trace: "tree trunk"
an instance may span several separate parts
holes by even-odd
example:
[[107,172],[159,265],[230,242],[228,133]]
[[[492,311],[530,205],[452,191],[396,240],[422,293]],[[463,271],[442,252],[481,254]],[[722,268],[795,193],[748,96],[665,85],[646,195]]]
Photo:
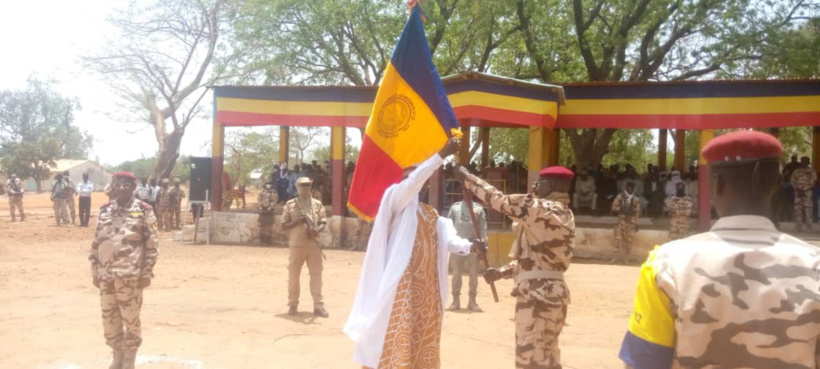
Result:
[[157,159],[153,173],[152,178],[160,180],[164,178],[168,178],[170,179],[177,160],[179,156],[179,151],[182,137],[184,132],[177,130],[165,134],[157,154]]
[[586,167],[590,165],[596,166],[601,163],[602,159],[609,151],[609,144],[616,130],[608,128],[601,131],[597,129],[585,129],[567,130],[567,135],[570,139],[575,155],[575,163],[580,167]]

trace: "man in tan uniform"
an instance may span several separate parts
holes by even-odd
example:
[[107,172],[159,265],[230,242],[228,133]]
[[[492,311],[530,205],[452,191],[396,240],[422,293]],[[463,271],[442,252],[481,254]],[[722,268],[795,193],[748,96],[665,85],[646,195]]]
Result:
[[63,179],[66,184],[64,188],[66,205],[69,213],[72,226],[76,221],[76,203],[75,199],[76,191],[76,185],[70,177],[69,171],[63,171]]
[[271,243],[273,235],[274,211],[275,207],[278,202],[278,193],[273,188],[272,183],[266,183],[264,189],[258,194],[258,209],[259,217],[258,221],[259,225],[260,243],[262,245],[268,245]]
[[137,351],[142,342],[140,314],[143,289],[149,286],[154,275],[153,269],[158,257],[158,245],[156,219],[150,205],[135,198],[133,194],[136,187],[136,176],[127,172],[114,173],[112,189],[115,200],[103,206],[100,210],[94,239],[89,257],[94,285],[100,289],[100,295],[105,342],[113,349],[113,360],[109,369],[134,369]]
[[817,247],[778,231],[767,217],[772,197],[782,180],[779,171],[782,146],[776,138],[765,133],[752,131],[740,131],[716,137],[704,147],[702,154],[709,166],[710,185],[714,207],[720,218],[708,232],[665,244],[655,249],[641,268],[633,311],[619,356],[630,368],[644,369],[699,368],[809,369],[820,368],[820,253]]
[[810,232],[813,221],[813,207],[814,203],[813,194],[813,190],[817,181],[817,174],[810,165],[810,161],[808,157],[801,157],[800,168],[793,171],[790,179],[794,189],[794,220],[796,225],[797,231],[803,231],[804,227]]
[[638,219],[640,215],[641,207],[641,203],[639,197],[635,195],[635,183],[631,181],[626,183],[624,191],[616,196],[612,204],[611,210],[613,214],[618,216],[618,221],[614,229],[615,251],[610,263],[629,263],[629,257],[633,243],[634,237],[638,230]]
[[489,283],[502,278],[516,278],[512,296],[516,297],[515,313],[516,331],[516,368],[561,369],[560,352],[558,342],[566,317],[571,295],[562,275],[569,267],[573,254],[575,230],[574,216],[569,207],[570,198],[568,193],[573,175],[569,169],[562,167],[550,167],[541,171],[539,180],[533,192],[529,194],[506,195],[486,182],[469,173],[467,169],[459,166],[455,170],[456,178],[463,180],[467,189],[498,212],[510,217],[520,225],[521,231],[518,235],[515,261],[500,268],[488,268],[484,277]]
[[10,213],[13,222],[17,221],[16,220],[15,210],[18,210],[20,215],[21,221],[25,221],[25,215],[23,207],[23,200],[24,190],[22,181],[14,174],[11,175],[6,184],[6,189],[8,197]]
[[63,226],[68,226],[70,221],[67,209],[66,208],[66,194],[68,193],[66,189],[67,184],[62,174],[57,174],[52,185],[51,200],[53,203],[54,216],[58,227]]
[[685,182],[678,182],[676,185],[676,195],[666,200],[669,216],[669,235],[671,240],[675,240],[688,237],[690,229],[690,220],[694,207],[694,200],[686,195],[686,187]]
[[323,204],[318,200],[311,198],[311,188],[312,182],[309,178],[304,177],[297,179],[296,186],[298,195],[286,203],[283,213],[282,226],[283,230],[289,230],[289,269],[288,292],[289,315],[297,315],[300,291],[300,276],[302,267],[306,262],[310,276],[310,289],[314,304],[314,315],[327,318],[329,315],[325,308],[321,291],[322,285],[323,254],[318,238],[319,234],[325,227],[327,223],[326,214]]
[[183,200],[186,196],[185,191],[180,187],[181,181],[179,178],[174,178],[174,187],[169,190],[170,200],[171,200],[170,213],[170,217],[171,229],[177,230],[181,230],[181,205]]
[[158,223],[158,229],[163,232],[171,230],[171,198],[170,189],[168,188],[169,182],[168,178],[161,179],[161,186],[157,193],[156,203],[157,203],[156,215]]

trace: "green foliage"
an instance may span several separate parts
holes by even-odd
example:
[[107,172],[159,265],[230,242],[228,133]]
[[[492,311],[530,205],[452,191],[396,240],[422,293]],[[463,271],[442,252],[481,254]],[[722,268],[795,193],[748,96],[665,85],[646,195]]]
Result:
[[[489,148],[491,161],[508,163],[511,161],[517,161],[528,165],[529,135],[529,129],[490,128],[490,133]],[[476,129],[474,137],[478,137]]]
[[649,163],[657,164],[657,148],[654,144],[654,135],[648,130],[618,130],[614,135],[609,146],[609,152],[604,158],[602,163],[605,167],[613,164],[621,164],[622,168],[625,164],[632,164],[639,172],[644,170]]
[[[114,167],[109,169],[115,172],[120,171],[127,171],[133,173],[140,179],[147,179],[152,176],[153,168],[156,163],[156,157],[148,157],[124,162]],[[191,156],[181,156],[178,160],[173,172],[169,179],[174,178],[178,178],[184,183],[190,180],[190,170]]]
[[5,172],[17,174],[21,179],[34,178],[39,185],[40,180],[47,179],[56,159],[69,158],[76,159],[85,158],[93,142],[93,138],[73,125],[73,112],[80,107],[75,99],[65,97],[55,91],[53,82],[40,80],[29,76],[26,87],[20,90],[5,90],[0,93],[0,164]]

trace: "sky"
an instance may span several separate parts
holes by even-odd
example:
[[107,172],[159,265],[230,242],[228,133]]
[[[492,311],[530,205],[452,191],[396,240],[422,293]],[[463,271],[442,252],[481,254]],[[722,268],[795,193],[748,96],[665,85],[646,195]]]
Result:
[[[4,50],[4,57],[0,59],[0,90],[23,88],[29,74],[42,78],[52,78],[58,81],[57,90],[66,96],[79,98],[82,110],[75,113],[75,124],[95,137],[94,147],[88,158],[104,164],[115,165],[121,162],[155,155],[157,148],[156,140],[151,127],[142,122],[123,122],[121,118],[116,119],[119,108],[111,90],[99,77],[90,71],[83,70],[80,58],[84,55],[94,55],[104,47],[104,37],[111,28],[106,21],[106,16],[126,1],[120,0],[34,0],[30,1],[5,1],[0,16],[0,43]],[[210,118],[190,123],[182,142],[181,155],[210,156],[211,128]]]

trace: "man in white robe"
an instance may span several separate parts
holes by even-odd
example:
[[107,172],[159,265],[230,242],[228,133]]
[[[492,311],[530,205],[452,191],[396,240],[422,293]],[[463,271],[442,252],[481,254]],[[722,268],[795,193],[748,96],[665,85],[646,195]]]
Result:
[[[400,281],[403,281],[418,244],[417,229],[429,210],[429,206],[420,204],[419,195],[428,180],[444,163],[444,159],[458,151],[458,142],[452,138],[442,150],[418,166],[401,182],[388,188],[383,196],[368,245],[355,302],[343,331],[357,344],[353,361],[368,368],[383,369],[406,365],[413,368],[436,368],[440,366],[437,355],[433,363],[427,361],[424,365],[412,364],[417,358],[384,359],[382,354],[385,347],[385,341]],[[436,240],[435,264],[437,271],[437,284],[439,296],[427,296],[440,305],[434,310],[438,321],[438,334],[440,339],[440,325],[448,293],[448,273],[449,253],[465,255],[471,251],[472,242],[458,236],[452,222],[443,216],[428,220],[435,222],[435,235],[428,235]],[[473,248],[483,252],[482,245],[478,244]],[[435,350],[438,351],[438,342],[434,342]]]

